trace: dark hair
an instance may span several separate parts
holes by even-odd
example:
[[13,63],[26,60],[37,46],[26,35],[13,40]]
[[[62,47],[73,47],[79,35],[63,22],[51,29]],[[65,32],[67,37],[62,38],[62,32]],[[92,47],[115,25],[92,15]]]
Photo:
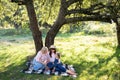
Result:
[[59,52],[56,53],[59,59],[61,58],[59,57],[61,57]]
[[50,50],[55,50],[54,53],[56,54],[56,48],[50,48],[49,51],[50,51],[49,54],[51,58],[52,56],[52,51]]

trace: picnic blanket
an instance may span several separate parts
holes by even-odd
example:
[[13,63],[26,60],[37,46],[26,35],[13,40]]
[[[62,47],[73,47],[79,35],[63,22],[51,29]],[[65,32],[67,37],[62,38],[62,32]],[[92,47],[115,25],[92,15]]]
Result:
[[[60,73],[56,71],[57,72],[53,72],[49,70],[47,70],[47,71],[43,69],[43,70],[40,69],[36,71],[34,71],[32,65],[32,61],[28,61],[27,63],[26,61],[26,68],[20,71],[27,74],[43,74],[50,75],[54,75],[67,76],[78,77],[75,75],[71,75],[65,72]],[[63,64],[63,68],[64,67],[69,70],[73,70],[72,71],[76,72],[73,66],[74,65]]]

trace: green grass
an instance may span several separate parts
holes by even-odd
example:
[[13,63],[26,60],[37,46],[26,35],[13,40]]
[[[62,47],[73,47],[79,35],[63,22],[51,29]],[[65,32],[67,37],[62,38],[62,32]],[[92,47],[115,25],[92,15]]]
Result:
[[[64,63],[66,63],[74,65],[75,69],[78,74],[78,78],[74,79],[70,77],[55,76],[51,75],[35,74],[25,74],[20,72],[21,70],[25,68],[26,57],[29,55],[31,55],[35,54],[34,42],[33,41],[31,34],[24,33],[18,34],[12,29],[10,31],[9,29],[3,30],[4,29],[0,30],[0,80],[120,80],[120,48],[117,48],[116,46],[117,44],[116,35],[110,36],[102,36],[96,35],[98,36],[92,35],[83,35],[82,33],[78,33],[66,34],[67,33],[62,34],[58,34],[56,38],[55,39],[55,45],[57,46],[58,50],[62,55],[62,58],[61,58]],[[15,32],[11,34],[10,35],[11,32]],[[9,36],[8,34],[9,32]]]

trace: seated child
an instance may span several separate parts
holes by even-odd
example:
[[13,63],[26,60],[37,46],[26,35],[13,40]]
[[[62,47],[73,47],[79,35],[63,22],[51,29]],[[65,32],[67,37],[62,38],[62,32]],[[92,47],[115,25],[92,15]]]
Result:
[[56,58],[54,62],[54,66],[52,72],[56,72],[56,71],[60,73],[65,72],[71,75],[76,75],[76,73],[75,72],[64,67],[61,61],[60,60],[60,53],[56,53]]

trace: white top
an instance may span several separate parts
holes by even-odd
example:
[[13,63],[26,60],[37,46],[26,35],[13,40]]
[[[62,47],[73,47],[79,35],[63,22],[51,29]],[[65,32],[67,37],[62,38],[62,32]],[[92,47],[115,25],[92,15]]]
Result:
[[53,57],[50,57],[50,62],[54,62],[56,57],[56,54],[54,53],[53,52],[51,56]]

